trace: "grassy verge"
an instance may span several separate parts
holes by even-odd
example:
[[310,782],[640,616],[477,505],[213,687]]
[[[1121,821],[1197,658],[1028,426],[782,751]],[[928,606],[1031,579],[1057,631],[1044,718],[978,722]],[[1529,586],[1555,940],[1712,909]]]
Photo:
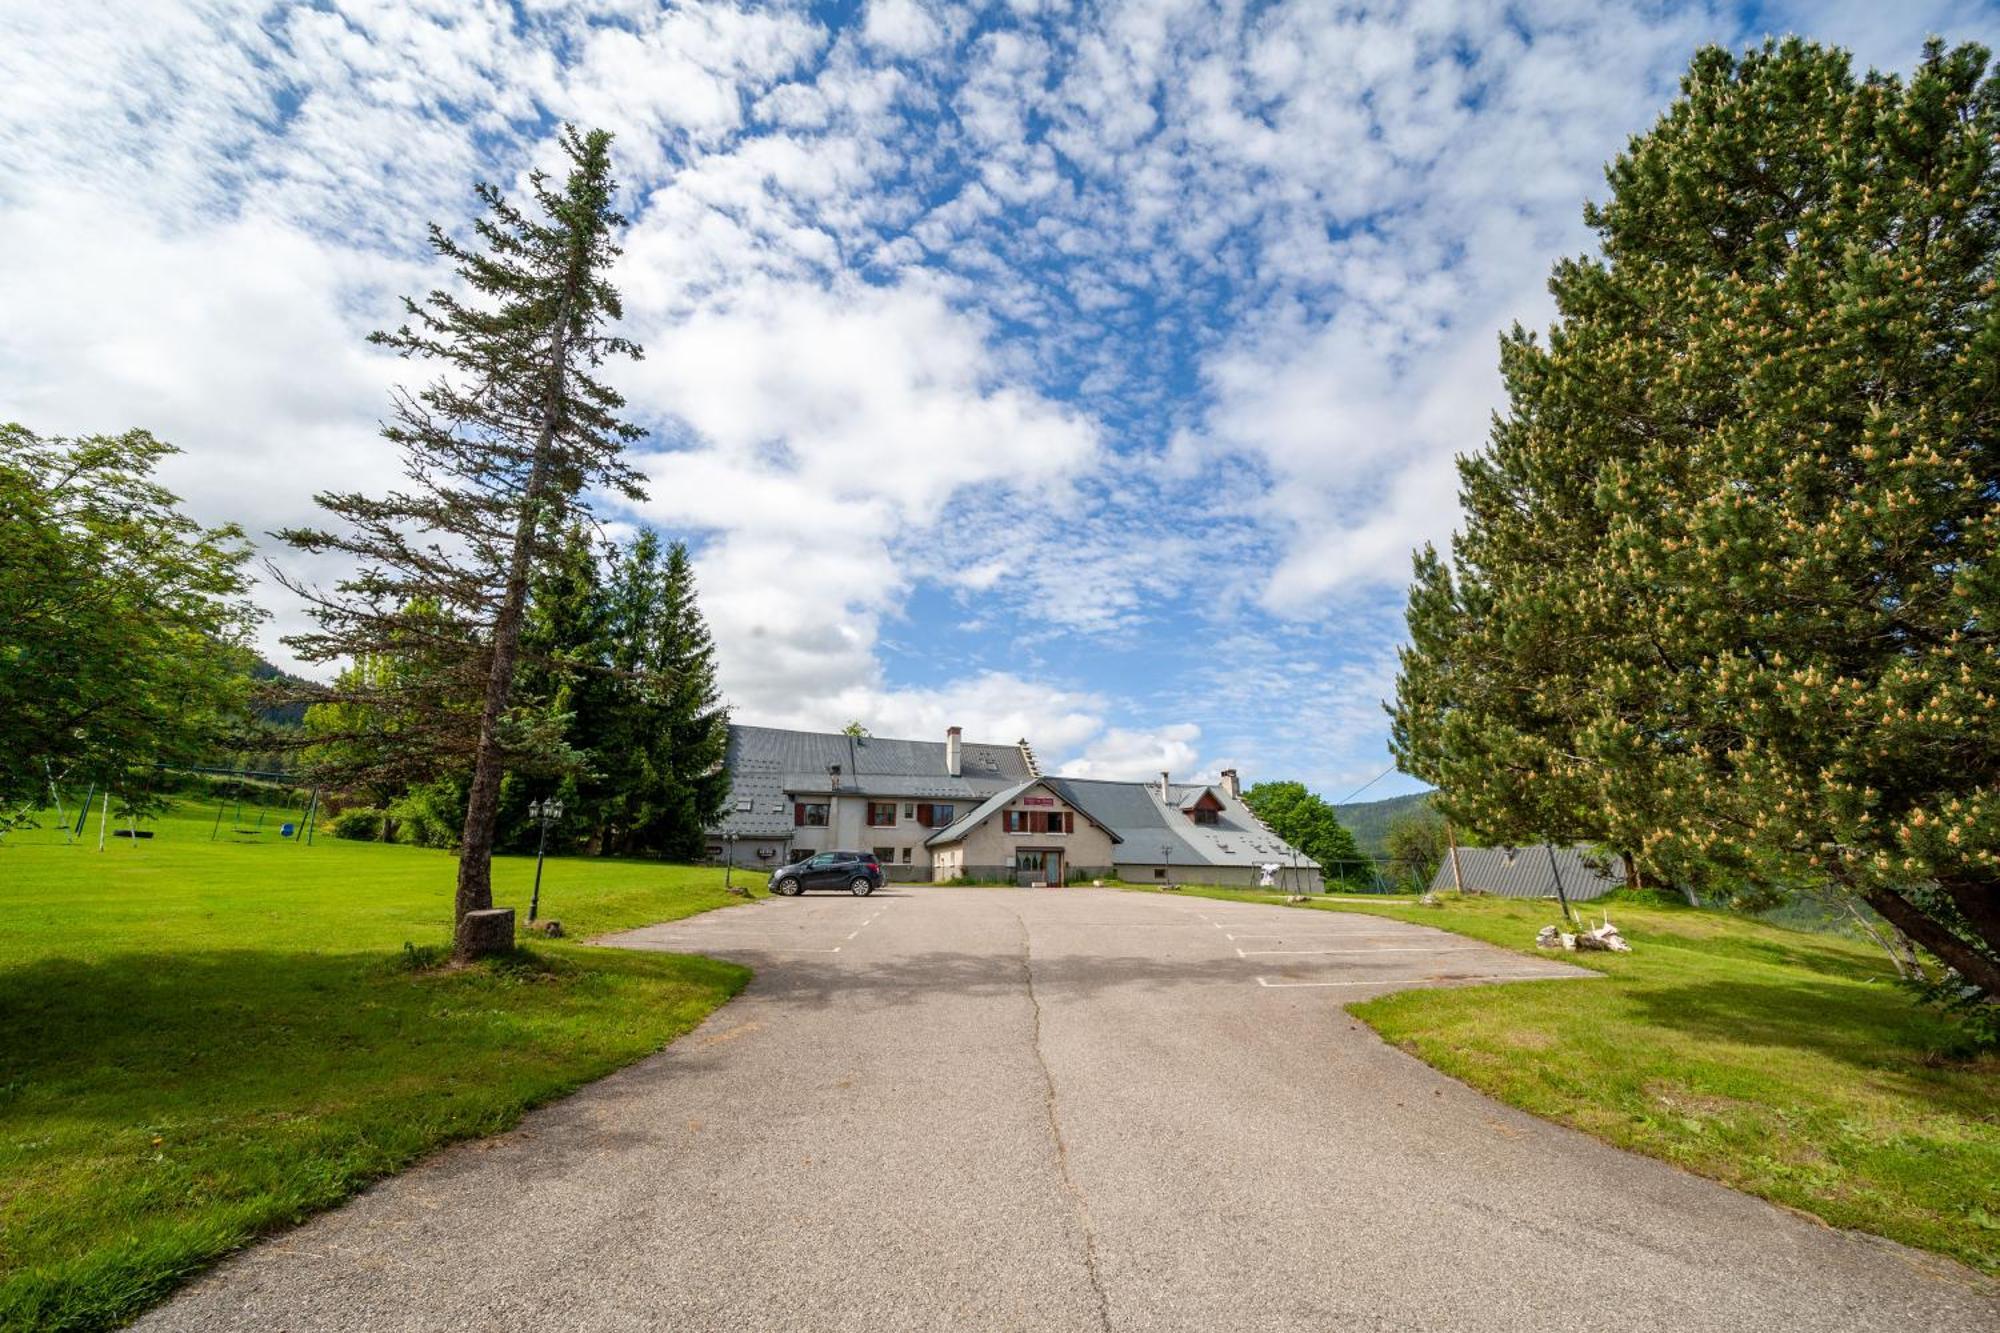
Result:
[[[443,1144],[504,1129],[526,1111],[653,1051],[696,1024],[748,980],[744,968],[705,959],[590,949],[569,941],[542,941],[508,961],[459,971],[409,968],[403,946],[446,944],[454,861],[446,853],[320,838],[313,847],[210,840],[210,813],[192,809],[156,822],[152,841],[62,847],[59,833],[13,834],[0,843],[0,1014],[0,1328],[98,1328],[121,1322],[230,1249],[331,1205]],[[542,909],[578,938],[736,903],[722,889],[722,871],[642,863],[551,860],[544,876]],[[496,901],[525,908],[534,862],[509,857],[495,864]]]
[[[1563,956],[1606,975],[1607,984],[1551,982],[1404,992],[1354,1004],[1350,1010],[1404,1050],[1502,1101],[1823,1219],[1948,1255],[1990,1274],[2000,1274],[2000,1054],[1973,1054],[1956,1031],[1901,991],[1879,949],[1835,935],[1799,932],[1720,912],[1616,901],[1579,910],[1615,919],[1635,952]],[[1530,954],[1536,929],[1557,920],[1555,905],[1447,895],[1441,908],[1313,899],[1307,909],[1370,913],[1442,928]],[[1212,896],[1272,902],[1270,896],[1221,891]]]

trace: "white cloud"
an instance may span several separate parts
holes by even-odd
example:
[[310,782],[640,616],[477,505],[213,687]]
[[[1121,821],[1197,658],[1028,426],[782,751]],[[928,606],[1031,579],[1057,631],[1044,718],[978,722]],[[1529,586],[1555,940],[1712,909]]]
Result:
[[1197,766],[1200,726],[1190,723],[1180,723],[1152,729],[1113,728],[1089,743],[1080,755],[1061,764],[1058,771],[1064,776],[1123,780],[1152,780],[1164,771],[1174,775],[1176,780],[1189,780]]
[[635,410],[672,416],[694,433],[687,447],[647,458],[652,495],[642,510],[657,523],[716,534],[701,563],[705,605],[722,651],[725,687],[747,716],[813,716],[824,725],[880,686],[876,648],[881,618],[899,606],[929,545],[951,546],[955,535],[943,522],[953,497],[966,489],[1016,497],[1015,502],[1061,507],[1075,475],[1093,467],[1099,444],[1090,422],[997,378],[980,327],[922,289],[855,286],[837,293],[806,284],[760,280],[743,284],[724,302],[647,332],[648,359],[621,375]]
[[[149,426],[190,450],[170,475],[203,516],[265,528],[307,517],[313,487],[383,488],[395,465],[373,430],[402,367],[360,340],[439,276],[422,251],[425,221],[463,226],[476,177],[511,183],[550,158],[550,123],[567,116],[612,127],[632,225],[618,279],[647,361],[615,372],[639,416],[662,431],[645,518],[693,534],[729,690],[745,718],[929,735],[949,722],[1019,734],[1089,771],[1213,771],[1220,755],[1331,786],[1374,768],[1408,548],[1456,522],[1452,454],[1479,447],[1498,395],[1494,334],[1514,320],[1545,321],[1550,260],[1588,245],[1578,217],[1605,160],[1658,113],[1695,44],[1740,38],[1735,10],[1703,0],[1626,8],[1569,0],[1331,6],[1309,0],[1138,0],[1092,7],[1016,0],[1005,8],[883,0],[826,27],[802,7],[642,0],[346,0],[273,9],[257,0],[196,0],[180,5],[11,6],[0,23],[0,403],[44,431]],[[1897,9],[1842,0],[1782,6],[1763,21],[1858,43],[1862,61],[1907,68],[1926,29],[1975,36],[1992,10],[1969,0],[1920,0]],[[1232,665],[1177,693],[1041,646],[1081,635]],[[961,642],[943,656],[944,626],[909,619],[923,596],[948,602]]]
[[944,39],[945,29],[919,0],[869,0],[863,27],[863,37],[871,45],[898,57],[912,57],[926,54],[936,49]]

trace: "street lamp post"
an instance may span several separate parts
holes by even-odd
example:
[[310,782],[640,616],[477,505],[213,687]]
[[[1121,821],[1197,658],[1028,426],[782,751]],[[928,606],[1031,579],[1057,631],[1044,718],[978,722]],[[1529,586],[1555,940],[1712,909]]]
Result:
[[531,802],[529,809],[530,816],[538,822],[539,830],[536,870],[528,920],[531,924],[538,918],[539,895],[546,845],[546,838],[549,822],[560,819],[564,808],[559,798],[549,797]]

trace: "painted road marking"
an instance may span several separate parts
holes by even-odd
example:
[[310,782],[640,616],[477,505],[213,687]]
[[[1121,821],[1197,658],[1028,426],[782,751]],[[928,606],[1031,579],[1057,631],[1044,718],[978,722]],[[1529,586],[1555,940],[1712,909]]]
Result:
[[1382,946],[1360,949],[1245,950],[1238,946],[1236,951],[1240,957],[1283,955],[1362,955],[1405,952],[1424,953],[1485,952],[1493,946],[1479,944],[1466,946]]
[[1510,973],[1506,974],[1476,974],[1444,976],[1426,976],[1347,981],[1315,982],[1273,981],[1262,975],[1255,978],[1257,985],[1266,988],[1302,988],[1359,987],[1410,984],[1434,984],[1448,982],[1538,979],[1570,979],[1572,974],[1538,973]]

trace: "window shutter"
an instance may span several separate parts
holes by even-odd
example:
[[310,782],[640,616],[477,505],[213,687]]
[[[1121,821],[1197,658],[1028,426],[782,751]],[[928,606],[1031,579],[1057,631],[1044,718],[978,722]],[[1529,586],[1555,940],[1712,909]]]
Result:
[[800,802],[795,802],[794,807],[794,823],[795,827],[802,827],[805,823],[805,815],[804,804]]

